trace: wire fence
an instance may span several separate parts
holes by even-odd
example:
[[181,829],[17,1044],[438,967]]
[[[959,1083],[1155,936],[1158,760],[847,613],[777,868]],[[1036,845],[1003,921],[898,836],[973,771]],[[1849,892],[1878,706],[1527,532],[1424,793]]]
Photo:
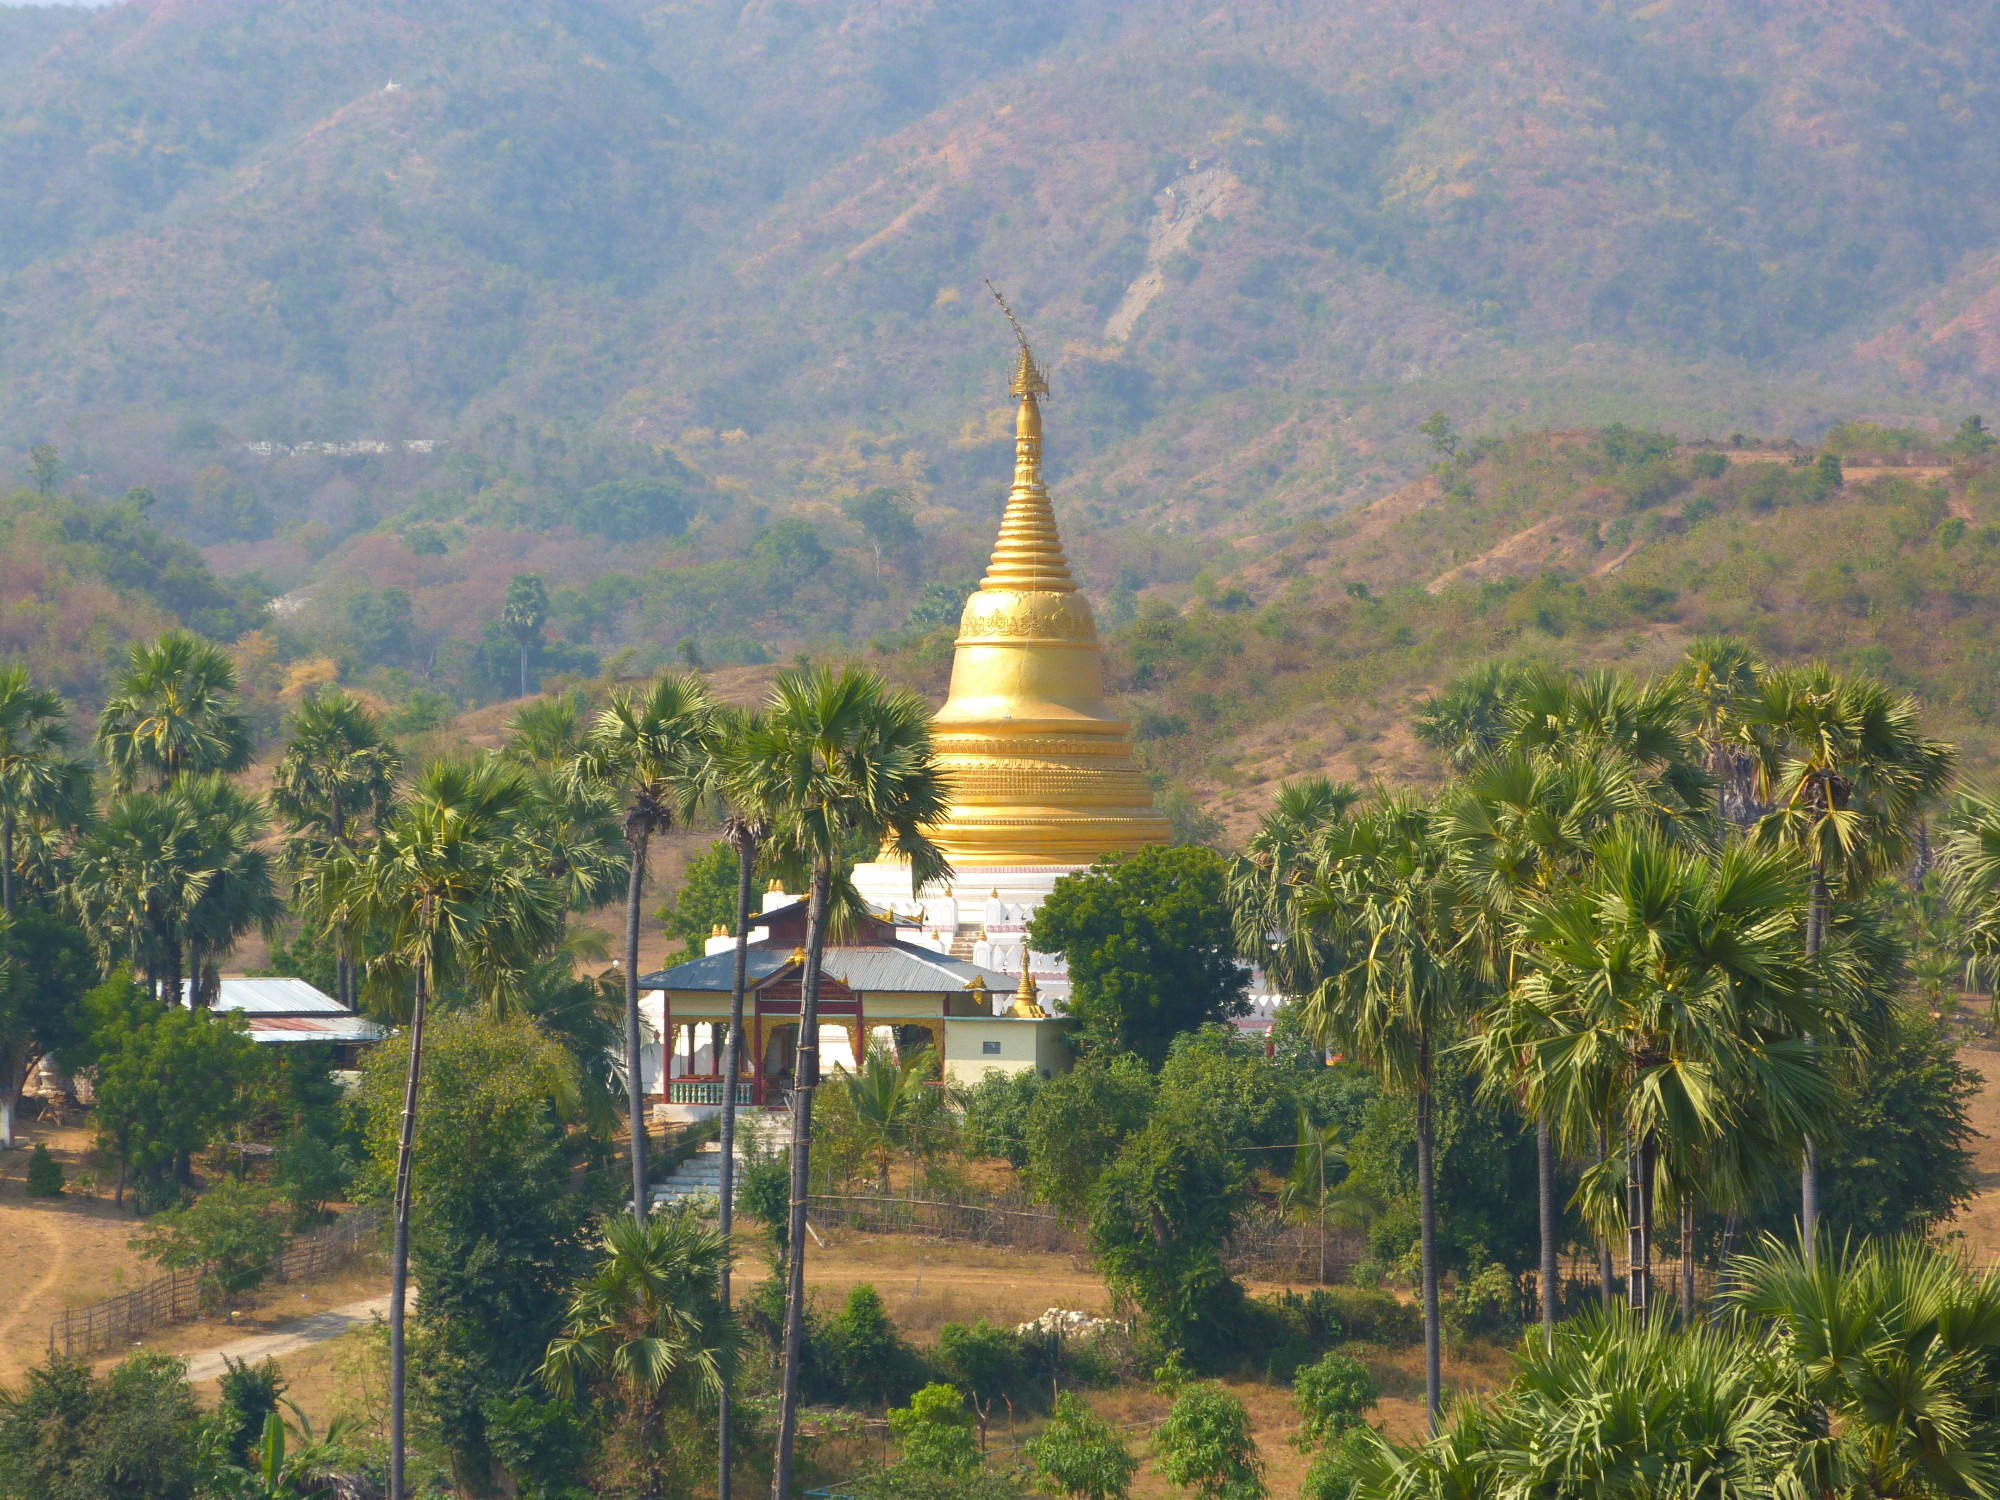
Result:
[[[124,1294],[65,1311],[50,1322],[49,1346],[52,1352],[81,1356],[124,1345],[153,1328],[195,1319],[216,1305],[220,1291],[208,1267],[172,1271]],[[377,1207],[353,1209],[333,1224],[292,1238],[270,1263],[265,1279],[282,1283],[299,1280],[347,1263],[377,1244],[382,1214]]]

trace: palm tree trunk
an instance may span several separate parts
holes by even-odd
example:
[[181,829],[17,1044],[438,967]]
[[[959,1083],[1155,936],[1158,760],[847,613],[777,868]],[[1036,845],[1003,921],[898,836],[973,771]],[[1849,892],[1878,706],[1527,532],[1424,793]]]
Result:
[[[723,1086],[720,1136],[719,1231],[726,1245],[730,1241],[733,1219],[733,1158],[735,1142],[737,1078],[740,1066],[743,1009],[747,985],[747,954],[751,893],[756,855],[756,841],[740,832],[736,841],[739,858],[734,966],[730,1019],[723,1052]],[[718,1420],[718,1500],[730,1500],[732,1459],[730,1443],[731,1385],[725,1374],[719,1397]],[[730,1261],[725,1254],[720,1267],[720,1303],[726,1316],[731,1306]]]
[[166,1005],[179,1006],[183,997],[182,953],[178,933],[170,928],[163,946],[166,954],[163,982]]
[[0,812],[0,907],[10,919],[14,913],[14,849],[15,815],[10,807]]
[[793,1457],[796,1433],[805,1290],[806,1223],[809,1188],[811,1112],[818,1071],[818,992],[831,869],[824,862],[814,865],[809,902],[805,969],[802,978],[801,1016],[794,1065],[793,1117],[786,1305],[780,1414],[774,1471],[774,1500],[789,1500],[792,1485]]
[[1421,1271],[1424,1325],[1426,1400],[1430,1435],[1437,1435],[1441,1403],[1441,1366],[1434,1182],[1430,1044],[1427,1038],[1419,1044],[1419,1078],[1416,1111],[1418,1185],[1420,1202]]
[[632,858],[628,887],[625,940],[625,1030],[634,1218],[643,1224],[647,1215],[646,1192],[644,1096],[640,1033],[638,974],[639,927],[648,837],[643,831],[630,842]]
[[1682,1326],[1687,1329],[1693,1326],[1695,1292],[1694,1251],[1694,1205],[1692,1196],[1684,1187],[1681,1198],[1679,1231],[1681,1260],[1680,1275],[1680,1310]]
[[[1607,1237],[1601,1234],[1597,1238],[1602,1303],[1608,1308],[1616,1296],[1615,1264],[1610,1243]],[[1608,1127],[1600,1126],[1598,1163],[1602,1165],[1609,1159]]]
[[405,1500],[404,1457],[406,1364],[405,1309],[408,1275],[408,1235],[414,1141],[427,995],[426,966],[418,964],[403,1108],[400,1128],[393,1214],[392,1279],[390,1306],[391,1363],[390,1500]]
[[528,695],[528,645],[527,638],[523,636],[520,642],[520,696],[524,698]]
[[1540,1270],[1542,1318],[1546,1342],[1552,1339],[1559,1306],[1558,1224],[1555,1199],[1556,1158],[1553,1129],[1545,1117],[1536,1121],[1538,1184],[1538,1207],[1541,1242]]
[[1647,1156],[1651,1142],[1633,1141],[1628,1156],[1627,1192],[1628,1256],[1628,1304],[1636,1311],[1646,1311],[1650,1304],[1650,1208],[1647,1191]]
[[[1801,1178],[1801,1230],[1802,1250],[1808,1268],[1815,1262],[1817,1230],[1819,1215],[1819,1189],[1816,1144],[1808,1134],[1802,1142]],[[1824,942],[1830,896],[1822,864],[1815,862],[1812,872],[1806,934],[1806,952],[1809,960],[1816,956]],[[1809,1034],[1804,1038],[1809,1048],[1814,1044]]]
[[1319,1242],[1318,1265],[1318,1284],[1325,1285],[1327,1280],[1326,1251],[1326,1206],[1327,1200],[1325,1175],[1326,1149],[1324,1131],[1320,1131],[1318,1145],[1318,1226]]
[[1720,1323],[1724,1307],[1723,1297],[1728,1284],[1734,1242],[1739,1231],[1740,1221],[1738,1215],[1732,1212],[1725,1220],[1719,1251],[1718,1273],[1711,1301],[1710,1323],[1712,1327]]

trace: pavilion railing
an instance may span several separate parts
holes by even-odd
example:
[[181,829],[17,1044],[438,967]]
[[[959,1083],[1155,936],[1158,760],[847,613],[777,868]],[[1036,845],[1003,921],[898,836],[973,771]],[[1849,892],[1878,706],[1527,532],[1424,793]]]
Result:
[[[721,1106],[724,1101],[725,1080],[718,1078],[684,1077],[669,1080],[667,1102],[678,1105]],[[753,1104],[753,1086],[751,1080],[743,1079],[736,1084],[736,1103],[742,1108]]]

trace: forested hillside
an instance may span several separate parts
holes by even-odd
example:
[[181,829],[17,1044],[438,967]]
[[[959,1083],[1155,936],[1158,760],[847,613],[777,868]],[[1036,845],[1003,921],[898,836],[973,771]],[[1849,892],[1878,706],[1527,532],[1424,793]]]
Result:
[[[140,488],[147,525],[198,549],[229,599],[279,599],[260,627],[278,677],[335,673],[394,702],[466,705],[519,689],[497,613],[512,578],[534,573],[549,593],[536,676],[686,656],[737,664],[875,644],[935,673],[935,631],[982,560],[1010,468],[1005,329],[982,281],[1004,288],[1053,367],[1049,457],[1070,549],[1109,619],[1181,608],[1241,562],[1389,588],[1427,583],[1536,516],[1486,508],[1494,483],[1568,507],[1578,480],[1481,451],[1470,481],[1488,532],[1399,572],[1340,550],[1410,500],[1432,454],[1418,426],[1439,407],[1467,434],[1604,426],[1815,445],[1835,422],[1872,417],[1934,446],[1999,395],[1998,6],[1666,4],[1616,14],[1588,4],[1065,4],[890,0],[818,6],[591,0],[439,0],[433,4],[133,0],[101,10],[0,8],[0,467],[22,475],[34,444],[58,450],[50,496],[104,518]],[[1165,706],[1176,774],[1224,777],[1199,704]],[[1345,593],[1286,628],[1363,642],[1372,607]],[[103,669],[89,632],[61,634],[79,684]],[[1630,586],[1647,565],[1644,550],[1585,592]],[[1263,606],[1291,585],[1271,574],[1235,583]]]

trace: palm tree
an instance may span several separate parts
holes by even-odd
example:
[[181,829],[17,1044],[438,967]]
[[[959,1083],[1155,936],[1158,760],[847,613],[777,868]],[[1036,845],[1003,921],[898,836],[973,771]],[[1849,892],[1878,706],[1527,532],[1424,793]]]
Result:
[[950,789],[933,756],[929,705],[915,693],[890,690],[878,674],[848,669],[806,668],[779,674],[762,727],[744,735],[740,804],[765,809],[773,825],[769,849],[785,867],[808,878],[809,891],[798,1054],[793,1096],[792,1175],[784,1360],[774,1494],[780,1500],[790,1496],[804,1315],[805,1216],[809,1186],[811,1110],[818,1069],[818,994],[830,899],[850,845],[881,845],[884,854],[909,861],[916,890],[950,875],[948,863],[924,831],[947,810]]
[[1742,710],[1755,700],[1762,668],[1746,644],[1726,635],[1704,635],[1695,639],[1669,680],[1680,690],[1693,715],[1695,736],[1704,749],[1707,772],[1715,785],[1717,815],[1727,823],[1730,789],[1741,781],[1750,759],[1742,737]]
[[[734,1162],[737,1118],[737,1087],[740,1074],[753,882],[759,853],[771,833],[771,824],[754,801],[755,789],[746,784],[754,767],[743,759],[743,749],[765,728],[759,715],[730,712],[719,717],[712,778],[723,788],[726,801],[722,836],[739,858],[731,1010],[720,1069],[724,1082],[721,1108],[718,1230],[727,1242],[733,1231]],[[726,1378],[718,1402],[718,1500],[731,1500],[732,1460],[730,1433],[732,1390]],[[730,1262],[726,1256],[719,1269],[719,1293],[725,1314],[731,1307]]]
[[1281,785],[1271,807],[1247,844],[1245,853],[1232,859],[1226,881],[1238,957],[1262,967],[1280,993],[1296,997],[1307,986],[1302,977],[1311,972],[1311,955],[1291,946],[1304,932],[1292,919],[1291,906],[1310,874],[1319,844],[1346,816],[1361,795],[1352,785],[1317,776]]
[[198,832],[210,877],[183,920],[187,952],[186,974],[196,1004],[213,1005],[218,993],[219,980],[210,959],[228,952],[243,935],[255,928],[270,936],[285,909],[275,882],[271,858],[263,843],[268,826],[262,806],[221,777],[182,774],[164,794],[183,806]]
[[1327,1279],[1326,1229],[1332,1199],[1326,1174],[1329,1161],[1345,1166],[1346,1154],[1340,1143],[1342,1128],[1338,1122],[1317,1122],[1304,1104],[1298,1105],[1296,1123],[1297,1133],[1292,1168],[1280,1198],[1280,1209],[1291,1214],[1309,1208],[1317,1225],[1319,1240],[1318,1280],[1323,1285]]
[[588,750],[590,727],[585,717],[586,701],[580,690],[572,690],[525,705],[516,710],[506,722],[507,740],[503,754],[521,764],[553,775],[573,765]]
[[1473,668],[1447,684],[1445,688],[1419,702],[1412,721],[1417,741],[1442,753],[1448,770],[1460,771],[1499,748],[1509,734],[1505,710],[1518,691],[1524,669],[1492,660]]
[[[1571,751],[1507,749],[1477,763],[1444,802],[1441,830],[1464,867],[1469,891],[1485,913],[1479,929],[1507,1005],[1522,975],[1523,958],[1516,921],[1522,901],[1532,896],[1545,897],[1579,878],[1589,865],[1597,839],[1618,821],[1646,817],[1654,807],[1631,763],[1618,751],[1583,746]],[[1537,1141],[1540,1290],[1545,1338],[1553,1329],[1559,1310],[1559,1218],[1555,1199],[1556,1147],[1554,1122],[1544,1113],[1533,1115]],[[1522,1059],[1504,1048],[1479,1045],[1487,1087],[1518,1090]]]
[[0,911],[11,917],[15,910],[15,840],[18,821],[55,808],[87,803],[88,771],[67,755],[71,742],[64,701],[55,691],[35,688],[24,666],[0,669]]
[[[1824,1118],[1834,1099],[1831,1081],[1807,1036],[1835,1025],[1836,986],[1815,982],[1791,949],[1803,900],[1803,870],[1789,852],[1733,847],[1719,857],[1674,846],[1653,829],[1614,830],[1599,846],[1591,881],[1526,903],[1519,927],[1532,967],[1493,1042],[1523,1060],[1524,1090],[1532,1106],[1564,1123],[1575,1138],[1621,1130],[1625,1138],[1625,1221],[1630,1242],[1628,1299],[1635,1310],[1650,1305],[1651,1233],[1657,1169],[1663,1151],[1684,1190],[1692,1187],[1694,1162],[1715,1158],[1719,1143],[1748,1128],[1796,1141]],[[1608,1198],[1607,1167],[1586,1176],[1585,1192]]]
[[414,988],[394,1193],[391,1307],[391,1500],[404,1500],[405,1337],[404,1302],[407,1287],[410,1190],[426,1008],[431,993],[458,982],[491,996],[550,945],[557,926],[558,895],[523,857],[513,834],[532,791],[519,769],[492,758],[466,763],[440,760],[430,763],[374,843],[362,850],[337,849],[300,879],[300,903],[338,933],[364,929],[381,935],[381,947],[368,962],[370,980],[385,988],[407,979]]
[[[1961,796],[1950,817],[1939,856],[1944,889],[1951,913],[1962,926],[1962,941],[1970,953],[1968,981],[1975,980],[1981,968],[1990,974],[2000,967],[2000,793],[1972,789]],[[1995,1009],[2000,1012],[2000,989],[1996,989]]]
[[[1808,957],[1817,953],[1826,937],[1835,892],[1859,894],[1878,872],[1897,868],[1908,856],[1920,813],[1945,793],[1955,772],[1955,748],[1922,732],[1914,698],[1896,696],[1871,679],[1841,677],[1822,664],[1768,673],[1755,700],[1743,711],[1744,727],[1757,755],[1759,796],[1773,808],[1756,825],[1759,839],[1803,850],[1811,874],[1804,940]],[[1818,1215],[1817,1158],[1810,1136],[1802,1145],[1802,1229],[1809,1256],[1815,1243]]]
[[161,792],[131,792],[116,798],[78,846],[68,898],[105,967],[127,960],[144,972],[156,996],[171,1005],[180,1001],[189,918],[218,873],[212,859],[215,849],[186,801]]
[[520,654],[520,697],[527,697],[530,647],[538,639],[549,614],[549,602],[544,583],[537,574],[520,574],[511,580],[505,596],[500,616],[501,625],[516,637]]
[[889,1191],[889,1168],[895,1149],[907,1143],[923,1109],[924,1063],[929,1056],[927,1048],[909,1052],[898,1062],[884,1048],[870,1048],[854,1073],[838,1070],[858,1129],[878,1167],[878,1190],[885,1198]]
[[705,681],[691,673],[661,675],[643,692],[618,692],[592,728],[588,757],[578,764],[591,774],[622,786],[628,799],[622,827],[629,855],[624,963],[626,995],[626,1079],[630,1125],[634,1216],[643,1220],[646,1214],[645,1130],[638,994],[638,936],[648,848],[652,836],[670,831],[676,818],[690,817],[711,785],[715,706]]
[[130,790],[144,774],[151,774],[160,789],[183,771],[236,773],[248,766],[251,749],[250,732],[236,705],[237,678],[234,664],[221,648],[189,632],[175,630],[130,648],[128,666],[100,714],[94,738],[120,790]]
[[[685,1208],[643,1220],[618,1214],[605,1220],[603,1261],[573,1294],[560,1334],[550,1343],[540,1375],[551,1390],[568,1400],[580,1400],[590,1388],[609,1387],[639,1431],[650,1468],[658,1459],[661,1422],[669,1397],[678,1394],[705,1401],[720,1399],[737,1354],[739,1331],[717,1294],[721,1271],[732,1253],[725,1235],[704,1229],[694,1213]],[[661,1472],[647,1474],[648,1494],[660,1493]]]
[[1816,1450],[1820,1494],[1986,1496],[2000,1488],[2000,1424],[1993,1415],[1992,1372],[2000,1356],[2000,1270],[1975,1271],[1957,1252],[1912,1237],[1886,1243],[1865,1241],[1816,1258],[1768,1238],[1757,1254],[1739,1260],[1732,1302],[1773,1329],[1776,1376],[1821,1410]]
[[1415,1095],[1427,1406],[1433,1433],[1438,1425],[1441,1397],[1432,1088],[1436,1049],[1454,1021],[1466,1013],[1480,992],[1476,938],[1468,929],[1477,915],[1447,843],[1439,836],[1434,809],[1394,795],[1345,822],[1327,839],[1307,892],[1295,904],[1296,920],[1311,929],[1311,948],[1319,957],[1319,978],[1300,1000],[1302,1020],[1315,1034],[1378,1068],[1387,1083]]
[[[383,737],[379,718],[357,699],[337,688],[327,688],[306,698],[293,718],[291,737],[274,770],[269,802],[290,830],[286,843],[287,861],[296,869],[334,845],[351,851],[356,847],[357,829],[365,816],[371,829],[379,829],[389,812],[403,767],[401,755]],[[353,956],[343,948],[336,960],[337,998],[351,1009],[358,1004]]]

